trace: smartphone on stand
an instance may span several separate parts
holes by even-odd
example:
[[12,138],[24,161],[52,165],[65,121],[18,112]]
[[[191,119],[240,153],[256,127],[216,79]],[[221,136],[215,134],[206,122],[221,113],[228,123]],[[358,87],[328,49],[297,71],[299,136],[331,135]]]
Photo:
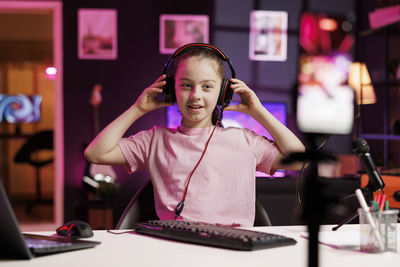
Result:
[[297,113],[296,117],[298,126],[301,131],[305,133],[338,134],[348,134],[352,131],[354,112],[354,90],[347,84],[348,78],[348,71],[352,61],[350,56],[351,42],[352,42],[351,33],[337,34],[336,31],[343,31],[340,21],[329,17],[323,14],[305,13],[301,16],[300,31],[300,42],[301,50],[299,58],[299,67],[297,95]]

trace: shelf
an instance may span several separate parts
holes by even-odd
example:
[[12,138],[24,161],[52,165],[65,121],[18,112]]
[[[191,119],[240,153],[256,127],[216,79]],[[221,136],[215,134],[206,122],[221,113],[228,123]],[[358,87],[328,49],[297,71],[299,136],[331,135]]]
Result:
[[[374,146],[383,148],[381,150],[377,148],[380,153],[379,158],[383,160],[383,167],[388,168],[393,162],[393,157],[390,157],[391,146],[391,142],[395,142],[400,141],[400,134],[389,134],[389,122],[392,116],[389,110],[389,105],[394,101],[389,101],[389,92],[392,88],[400,87],[400,80],[393,77],[389,76],[390,68],[389,64],[391,59],[394,59],[390,52],[392,51],[390,45],[394,40],[396,45],[400,34],[400,16],[395,12],[399,9],[397,5],[394,9],[391,9],[389,17],[382,17],[387,20],[379,20],[378,25],[385,22],[396,21],[378,28],[369,29],[357,33],[356,37],[362,38],[374,36],[375,39],[371,43],[366,39],[363,40],[365,47],[370,49],[369,50],[364,48],[359,51],[363,51],[360,55],[360,61],[367,61],[371,57],[365,52],[370,50],[370,53],[378,53],[378,46],[382,54],[383,60],[382,65],[384,77],[373,82],[372,85],[380,90],[383,89],[383,93],[381,95],[382,99],[378,100],[383,104],[379,106],[382,111],[382,120],[383,122],[382,133],[362,133],[362,127],[359,128],[360,137],[371,140],[380,140]],[[383,15],[379,12],[373,14],[374,20]],[[382,45],[375,46],[377,40],[382,41]],[[373,125],[373,121],[364,121],[365,123]],[[368,46],[369,42],[373,46]]]
[[377,87],[392,86],[400,86],[400,80],[388,80],[390,81],[385,81],[373,82],[372,85]]
[[5,134],[1,133],[0,135],[0,139],[4,139],[19,138],[26,138],[32,136],[29,134]]
[[370,36],[376,34],[382,34],[383,36],[385,28],[387,30],[388,30],[391,36],[400,36],[400,32],[398,27],[395,26],[400,24],[399,23],[398,21],[391,24],[381,27],[373,29],[370,29],[360,32],[359,36],[363,37]]
[[399,140],[400,142],[400,135],[380,134],[361,134],[360,136],[366,139],[377,140]]

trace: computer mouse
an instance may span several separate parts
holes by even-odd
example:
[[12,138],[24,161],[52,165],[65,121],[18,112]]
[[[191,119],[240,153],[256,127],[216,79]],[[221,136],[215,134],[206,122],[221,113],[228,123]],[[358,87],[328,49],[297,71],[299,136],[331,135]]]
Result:
[[84,238],[91,237],[93,236],[93,232],[90,225],[86,222],[77,220],[73,220],[65,223],[56,229],[57,235],[72,238]]

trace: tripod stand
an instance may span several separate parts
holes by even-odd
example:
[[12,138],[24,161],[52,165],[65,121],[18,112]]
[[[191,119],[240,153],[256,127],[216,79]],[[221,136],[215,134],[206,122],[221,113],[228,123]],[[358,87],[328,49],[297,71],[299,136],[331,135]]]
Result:
[[[366,140],[362,138],[359,138],[354,141],[352,145],[354,153],[358,156],[362,164],[367,171],[369,179],[367,186],[361,190],[368,204],[373,200],[373,192],[379,191],[383,192],[382,189],[384,188],[385,184],[376,168],[374,161],[369,153],[370,149]],[[345,224],[349,222],[358,216],[358,212],[357,211],[336,226],[331,229],[335,231]]]
[[302,218],[306,221],[309,235],[309,242],[308,255],[309,267],[318,267],[318,236],[320,225],[323,219],[324,213],[328,205],[332,200],[322,194],[324,185],[321,181],[318,175],[318,163],[325,161],[336,161],[336,158],[332,155],[319,151],[321,144],[317,144],[321,138],[321,134],[308,134],[307,137],[308,144],[306,153],[295,153],[289,156],[284,162],[288,163],[296,161],[306,161],[310,163],[310,175],[306,179],[304,185],[304,201]]
[[[367,187],[361,189],[362,192],[367,202],[368,203],[372,201],[373,199],[373,192],[378,191],[373,189],[370,182]],[[345,224],[349,223],[349,222],[358,217],[358,211],[356,211],[348,217],[346,218],[336,226],[332,228],[332,231],[335,231]]]

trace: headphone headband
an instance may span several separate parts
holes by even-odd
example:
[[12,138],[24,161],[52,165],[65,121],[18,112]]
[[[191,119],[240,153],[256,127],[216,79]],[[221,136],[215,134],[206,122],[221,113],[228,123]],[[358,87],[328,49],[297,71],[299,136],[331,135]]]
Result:
[[175,59],[177,57],[193,49],[198,48],[203,48],[209,50],[213,52],[229,65],[229,66],[231,73],[231,77],[234,78],[236,77],[235,72],[235,71],[230,60],[223,51],[212,45],[204,43],[191,43],[183,46],[177,49],[171,56],[167,62],[164,67],[163,73],[166,74],[170,66]]
[[[190,50],[198,48],[205,49],[210,51],[219,57],[221,60],[226,62],[229,66],[232,78],[235,78],[235,73],[234,69],[230,60],[223,51],[209,44],[201,43],[191,43],[183,46],[177,49],[171,56],[167,62],[164,67],[163,74],[167,74],[166,83],[163,88],[163,92],[165,96],[165,102],[176,102],[175,87],[175,82],[174,75],[167,75],[168,70],[171,64],[175,59],[176,57],[180,56]],[[228,78],[223,77],[221,85],[216,108],[220,111],[218,116],[221,121],[222,117],[222,112],[224,107],[228,106],[231,100],[233,95],[233,91],[231,88],[231,83]]]
[[227,56],[219,49],[213,46],[208,44],[198,43],[192,43],[183,46],[175,51],[174,56],[175,57],[179,55],[184,53],[187,50],[194,48],[200,47],[212,50],[213,51],[217,51],[221,57],[225,60],[226,60]]

